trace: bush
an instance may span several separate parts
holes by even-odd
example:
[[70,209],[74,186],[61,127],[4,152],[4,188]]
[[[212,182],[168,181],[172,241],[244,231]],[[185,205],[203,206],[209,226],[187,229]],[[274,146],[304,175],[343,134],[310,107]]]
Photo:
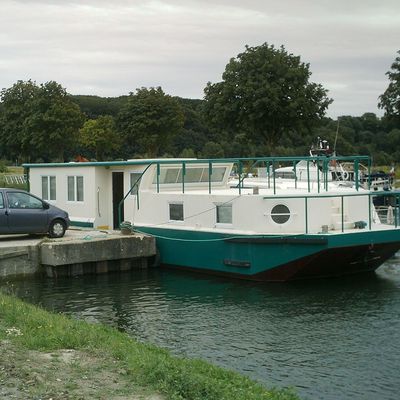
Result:
[[4,160],[0,160],[0,173],[4,173],[8,172],[8,167],[7,169],[6,162]]

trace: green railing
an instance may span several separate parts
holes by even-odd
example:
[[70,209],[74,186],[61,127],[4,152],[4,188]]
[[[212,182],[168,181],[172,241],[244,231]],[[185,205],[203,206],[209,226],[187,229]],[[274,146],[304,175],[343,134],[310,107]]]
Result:
[[[185,193],[185,178],[187,166],[199,164],[208,165],[208,190],[211,195],[212,189],[212,183],[213,166],[228,163],[237,164],[237,169],[239,177],[239,182],[237,186],[240,195],[241,194],[246,176],[243,171],[244,165],[248,165],[247,170],[253,170],[257,165],[264,164],[267,170],[267,178],[268,188],[272,188],[275,196],[277,191],[275,170],[277,165],[288,163],[293,166],[295,186],[297,188],[297,180],[296,166],[299,161],[307,161],[307,187],[309,194],[311,191],[310,164],[317,165],[317,188],[319,194],[321,190],[328,191],[329,175],[329,165],[333,162],[352,162],[355,180],[355,189],[359,189],[360,174],[359,167],[361,162],[368,163],[368,175],[370,176],[371,161],[369,156],[342,157],[310,156],[308,157],[273,157],[239,158],[212,159],[174,160],[160,160],[143,163],[147,166],[139,178],[136,180],[119,204],[118,209],[119,224],[121,224],[122,206],[127,197],[140,182],[143,176],[152,165],[156,165],[156,192],[160,193],[160,174],[162,165],[182,165],[182,193]],[[137,196],[137,205],[139,209],[139,190]],[[367,186],[370,187],[370,179]],[[320,176],[321,171],[322,183]]]
[[368,197],[368,213],[367,218],[368,222],[364,221],[353,221],[356,222],[365,222],[365,228],[367,225],[370,231],[372,228],[372,215],[373,203],[372,198],[381,196],[388,197],[394,197],[395,201],[393,211],[393,219],[394,227],[397,228],[400,226],[400,213],[399,209],[400,201],[400,192],[398,191],[393,192],[382,191],[378,192],[356,193],[341,194],[343,195],[334,194],[330,195],[326,194],[312,195],[307,195],[275,196],[264,196],[263,199],[268,200],[275,200],[279,199],[283,200],[296,199],[304,200],[304,219],[305,233],[309,234],[309,220],[308,216],[309,212],[308,201],[310,199],[317,199],[336,198],[340,199],[341,225],[341,231],[345,232],[345,214],[344,199],[351,197]]
[[[141,174],[139,178],[136,180],[130,189],[125,195],[123,199],[119,202],[118,207],[118,226],[121,226],[122,220],[122,207],[124,202],[129,195],[136,186],[138,186],[143,176],[147,171],[153,163],[150,163],[144,170]],[[137,206],[139,209],[139,191],[137,191],[136,202],[137,200]]]
[[[243,175],[243,163],[253,161],[248,170],[252,170],[259,164],[264,163],[267,173],[267,187],[272,188],[275,195],[277,189],[276,180],[276,165],[291,163],[293,170],[295,187],[296,189],[298,184],[297,167],[298,161],[306,161],[307,165],[307,186],[308,192],[311,192],[311,186],[310,165],[317,165],[317,190],[319,194],[321,190],[328,191],[329,175],[331,163],[349,162],[353,164],[353,169],[354,181],[356,190],[359,190],[362,176],[360,172],[360,163],[363,162],[367,164],[368,174],[370,178],[371,166],[371,159],[367,156],[343,157],[310,156],[308,157],[267,157],[255,159],[245,159],[231,160],[229,161],[238,163],[238,169],[239,179],[238,188],[240,193],[247,175]],[[366,185],[370,188],[371,181],[369,177]],[[214,163],[219,160],[213,160]]]

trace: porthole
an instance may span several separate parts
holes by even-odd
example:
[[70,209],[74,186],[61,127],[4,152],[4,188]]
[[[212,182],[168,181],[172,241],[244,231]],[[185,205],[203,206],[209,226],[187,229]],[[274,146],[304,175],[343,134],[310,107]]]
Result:
[[274,222],[278,224],[283,224],[287,222],[289,220],[290,216],[290,212],[289,208],[285,205],[281,204],[277,204],[279,205],[274,206],[271,211],[271,217]]

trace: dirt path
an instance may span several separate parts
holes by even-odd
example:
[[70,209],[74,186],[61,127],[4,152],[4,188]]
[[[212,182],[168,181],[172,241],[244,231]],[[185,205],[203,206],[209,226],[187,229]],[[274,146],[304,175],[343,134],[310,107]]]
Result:
[[161,396],[145,393],[133,382],[131,378],[118,362],[107,357],[99,357],[75,350],[63,350],[47,353],[36,351],[27,351],[18,347],[7,340],[2,340],[0,344],[0,400],[89,400],[93,399],[116,400],[162,400]]

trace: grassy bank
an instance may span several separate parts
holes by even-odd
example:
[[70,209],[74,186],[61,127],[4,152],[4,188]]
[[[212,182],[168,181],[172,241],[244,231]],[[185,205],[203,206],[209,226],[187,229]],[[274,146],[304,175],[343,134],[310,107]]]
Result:
[[[3,357],[0,363],[0,395],[2,385],[6,385],[8,379],[16,380],[13,385],[18,387],[18,379],[15,375],[16,371],[23,371],[21,390],[28,390],[23,396],[7,398],[28,398],[79,399],[159,399],[227,400],[298,399],[296,395],[286,390],[268,390],[247,378],[236,373],[219,368],[199,360],[191,360],[173,357],[166,351],[152,345],[140,343],[114,329],[98,324],[92,324],[72,319],[60,314],[52,314],[0,292],[0,349]],[[33,372],[25,367],[31,360],[35,360]],[[51,370],[62,371],[62,376],[55,378]],[[47,365],[45,370],[40,369],[40,364]],[[43,363],[46,359],[52,362]],[[17,363],[10,367],[9,363]]]
[[20,189],[27,190],[28,186],[27,183],[18,183],[14,181],[10,182],[7,182],[6,175],[22,175],[24,174],[24,170],[22,167],[8,166],[6,172],[0,172],[0,187],[10,187]]

